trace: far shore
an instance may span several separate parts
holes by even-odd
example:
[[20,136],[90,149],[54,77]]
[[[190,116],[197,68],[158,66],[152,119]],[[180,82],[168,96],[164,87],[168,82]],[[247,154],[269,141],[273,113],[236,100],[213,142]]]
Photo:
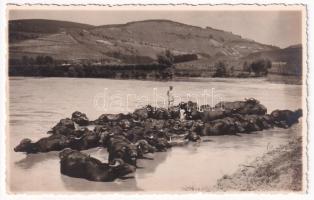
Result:
[[[236,81],[241,80],[246,81],[244,80],[249,80],[268,81],[274,83],[282,84],[301,85],[302,85],[302,78],[297,76],[296,76],[270,74],[266,77],[253,77],[247,78],[227,77],[222,77],[224,78],[216,77],[185,77],[175,76],[171,79],[164,79],[166,80],[160,79],[159,80],[153,79],[142,79],[118,78],[104,78],[106,79],[127,80],[132,80],[151,81],[171,81],[180,82],[184,81],[193,82],[209,82],[214,80],[215,81],[235,80]],[[12,76],[12,75],[8,77],[10,78],[24,77],[39,78],[95,78],[99,79],[103,77],[76,77],[56,76]]]

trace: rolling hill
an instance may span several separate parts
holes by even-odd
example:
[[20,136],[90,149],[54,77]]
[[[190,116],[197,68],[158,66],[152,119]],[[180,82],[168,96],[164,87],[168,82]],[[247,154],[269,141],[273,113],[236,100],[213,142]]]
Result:
[[53,34],[72,29],[88,29],[94,27],[91,25],[71,22],[61,21],[52,20],[36,19],[29,19],[31,20],[25,19],[27,20],[13,20],[9,21],[8,28],[9,26],[9,38],[11,43],[12,43],[29,39],[31,39],[46,35]]
[[147,20],[115,25],[93,26],[71,22],[33,19],[35,20],[13,20],[9,21],[9,55],[11,59],[20,58],[25,55],[32,57],[40,55],[48,55],[57,60],[89,60],[100,61],[104,63],[149,63],[153,62],[157,59],[157,55],[166,50],[170,50],[174,55],[187,54],[196,54],[202,63],[210,63],[215,62],[217,58],[230,60],[237,59],[247,56],[252,53],[278,50],[280,48],[274,46],[266,45],[247,39],[233,33],[215,29],[209,27],[203,28],[189,25],[167,20]]

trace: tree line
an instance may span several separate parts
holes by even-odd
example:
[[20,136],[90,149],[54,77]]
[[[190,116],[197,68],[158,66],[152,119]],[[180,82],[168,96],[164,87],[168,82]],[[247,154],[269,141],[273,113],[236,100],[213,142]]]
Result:
[[46,65],[57,64],[58,62],[53,59],[54,58],[50,56],[46,56],[38,55],[40,56],[32,57],[26,56],[22,56],[21,59],[17,59],[11,58],[9,60],[9,64],[10,66],[17,65],[29,66],[30,65]]
[[75,77],[106,78],[120,78],[125,79],[129,78],[140,79],[171,79],[173,74],[172,70],[166,65],[161,65],[157,63],[153,64],[148,64],[132,65],[128,64],[124,65],[84,65],[68,65],[50,64],[48,65],[45,63],[40,62],[41,64],[23,66],[19,65],[11,65],[9,68],[9,76],[30,76],[53,77]]
[[268,72],[268,71],[272,66],[271,61],[268,59],[261,58],[263,59],[258,59],[251,62],[244,61],[242,68],[240,73],[236,74],[234,66],[229,67],[228,64],[222,61],[217,62],[214,67],[214,72],[213,77],[258,77],[267,76]]
[[198,59],[197,55],[195,54],[185,54],[175,55],[169,50],[167,50],[157,55],[157,60],[159,64],[163,64],[166,65],[171,66],[176,63],[185,62],[196,60]]

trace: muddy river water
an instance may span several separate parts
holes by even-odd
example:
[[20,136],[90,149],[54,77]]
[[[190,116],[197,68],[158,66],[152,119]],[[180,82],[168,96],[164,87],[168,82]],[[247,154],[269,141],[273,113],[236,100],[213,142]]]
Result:
[[[204,188],[213,186],[218,178],[236,171],[240,164],[250,162],[270,149],[275,148],[284,143],[295,134],[300,134],[302,128],[300,123],[288,129],[275,129],[263,131],[253,134],[243,134],[239,136],[221,136],[209,137],[207,142],[190,144],[184,147],[175,147],[166,152],[149,155],[154,160],[138,160],[139,166],[143,167],[133,174],[134,178],[123,180],[117,180],[111,183],[100,183],[65,176],[60,174],[58,152],[43,153],[27,155],[13,151],[14,146],[18,144],[21,139],[27,137],[33,140],[46,136],[46,132],[62,118],[70,117],[72,112],[77,110],[86,113],[90,119],[95,119],[103,113],[115,113],[133,111],[136,107],[148,104],[163,106],[169,85],[173,85],[176,102],[189,99],[201,103],[214,104],[221,100],[231,101],[244,99],[246,97],[254,97],[267,107],[269,112],[275,109],[293,109],[301,108],[302,94],[302,86],[294,85],[274,84],[261,79],[193,79],[182,81],[165,82],[151,81],[99,79],[57,78],[25,78],[19,77],[9,79],[9,100],[8,107],[9,113],[7,139],[7,175],[8,189],[12,192],[41,192],[48,191],[52,192],[125,191],[144,191],[148,192],[169,191],[183,191],[188,187]],[[107,160],[107,149],[95,148],[85,152],[103,161]]]

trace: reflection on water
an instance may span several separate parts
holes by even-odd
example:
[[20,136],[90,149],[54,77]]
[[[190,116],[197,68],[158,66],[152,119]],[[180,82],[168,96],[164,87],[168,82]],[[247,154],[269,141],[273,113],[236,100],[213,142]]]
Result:
[[142,189],[137,187],[137,185],[136,178],[130,178],[125,180],[121,180],[121,179],[114,182],[109,183],[99,182],[94,182],[86,180],[79,179],[77,178],[73,178],[66,176],[60,174],[62,184],[67,190],[72,191],[86,192],[97,191],[108,191],[106,192],[115,191],[120,191],[122,187],[126,189],[122,190],[126,192],[129,191],[142,191]]
[[47,152],[49,153],[45,153],[31,154],[27,155],[23,158],[22,159],[15,162],[15,165],[18,167],[26,170],[31,168],[35,165],[44,161],[51,160],[49,159],[54,159],[58,156],[58,152]]
[[[241,134],[237,136],[218,136],[203,138],[204,142],[187,144],[187,146],[173,148],[167,152],[156,153],[146,156],[153,159],[143,159],[138,161],[138,165],[142,167],[133,174],[134,178],[130,178],[123,180],[119,179],[111,183],[102,183],[64,176],[60,174],[58,152],[41,153],[32,155],[28,155],[13,152],[13,148],[22,139],[26,137],[36,140],[47,135],[46,132],[62,118],[70,117],[71,113],[78,110],[87,114],[90,119],[94,119],[105,112],[110,113],[125,112],[124,108],[118,106],[108,108],[109,110],[100,110],[93,106],[94,97],[107,87],[112,95],[119,91],[124,94],[147,95],[152,95],[153,88],[157,88],[160,96],[165,96],[168,85],[173,85],[176,96],[184,97],[187,93],[201,95],[204,89],[214,88],[226,100],[238,100],[247,97],[254,97],[258,99],[267,107],[269,112],[275,109],[296,109],[301,107],[301,85],[287,85],[273,84],[266,82],[262,79],[256,80],[245,79],[241,80],[233,79],[224,79],[212,80],[196,79],[192,81],[176,82],[160,82],[129,80],[50,78],[15,78],[10,80],[9,126],[8,165],[9,169],[8,174],[9,187],[12,192],[39,191],[149,191],[179,191],[188,186],[201,187],[208,187],[214,185],[217,179],[224,175],[234,172],[240,164],[250,162],[270,149],[275,148],[284,143],[293,135],[301,133],[301,125],[297,124],[289,129],[275,129],[263,131],[255,134]],[[106,163],[108,157],[107,149],[95,148],[84,151]],[[141,102],[134,99],[130,99],[129,106],[131,110]]]

